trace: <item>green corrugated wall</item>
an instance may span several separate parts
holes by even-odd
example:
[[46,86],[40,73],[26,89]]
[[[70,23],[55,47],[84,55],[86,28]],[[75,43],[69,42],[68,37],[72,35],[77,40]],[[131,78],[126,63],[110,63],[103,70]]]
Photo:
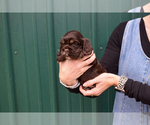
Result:
[[[115,92],[113,87],[107,90],[101,95],[98,97],[93,99],[77,94],[71,93],[59,83],[58,72],[59,67],[56,61],[56,55],[58,51],[59,47],[59,43],[62,36],[68,31],[73,30],[77,30],[81,32],[84,37],[88,38],[91,42],[97,57],[99,60],[101,58],[105,49],[108,40],[110,35],[114,29],[119,23],[142,15],[140,14],[114,13],[0,13],[0,112],[111,112],[113,107],[113,103]],[[102,47],[102,50],[99,48]]]

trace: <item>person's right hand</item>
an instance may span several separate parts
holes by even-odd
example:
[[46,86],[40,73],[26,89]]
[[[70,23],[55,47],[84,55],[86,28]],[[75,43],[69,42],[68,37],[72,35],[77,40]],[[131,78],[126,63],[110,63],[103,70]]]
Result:
[[81,59],[74,60],[70,59],[63,62],[59,62],[59,77],[61,81],[65,84],[69,86],[75,85],[77,82],[77,78],[79,78],[85,71],[89,69],[92,65],[88,65],[91,63],[95,60],[96,57],[94,52],[91,53],[93,54],[84,57]]

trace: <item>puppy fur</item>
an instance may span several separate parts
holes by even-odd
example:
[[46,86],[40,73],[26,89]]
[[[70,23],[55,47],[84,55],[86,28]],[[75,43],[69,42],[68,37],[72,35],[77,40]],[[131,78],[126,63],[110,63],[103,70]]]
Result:
[[[91,54],[93,49],[91,43],[90,45],[90,41],[88,39],[84,38],[80,32],[76,31],[73,30],[66,33],[62,38],[60,42],[60,47],[59,51],[57,55],[57,62],[62,62],[68,59],[78,59],[82,58],[87,55],[89,55]],[[89,65],[92,65],[92,67],[87,70],[84,74],[79,77],[78,80],[79,81],[81,85],[87,81],[94,78],[102,73],[106,72],[106,70],[102,67],[97,59],[97,58]],[[87,87],[88,88],[82,87],[86,90],[91,89],[96,86],[94,85],[95,86]]]

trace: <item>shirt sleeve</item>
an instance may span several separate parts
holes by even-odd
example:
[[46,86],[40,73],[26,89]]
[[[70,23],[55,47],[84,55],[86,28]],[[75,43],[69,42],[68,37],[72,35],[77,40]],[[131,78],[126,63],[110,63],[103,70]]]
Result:
[[124,23],[120,23],[114,30],[111,35],[109,39],[104,53],[100,61],[100,64],[106,69],[108,73],[112,73],[117,74],[118,72],[118,66],[120,54],[121,47],[123,35],[125,27],[127,22],[122,22]]
[[79,81],[77,81],[77,83],[75,85],[69,86],[65,84],[60,80],[60,82],[64,87],[72,89],[78,88],[80,85]]
[[124,87],[125,91],[125,95],[126,95],[130,98],[135,98],[137,102],[138,101],[141,101],[142,103],[150,105],[150,86],[146,84],[141,83],[141,82],[131,80],[133,79],[128,79],[128,80],[125,85],[125,89]]

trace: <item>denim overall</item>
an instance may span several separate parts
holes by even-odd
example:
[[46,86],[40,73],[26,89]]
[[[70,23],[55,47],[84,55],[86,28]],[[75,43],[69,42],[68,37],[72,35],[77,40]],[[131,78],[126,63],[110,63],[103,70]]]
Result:
[[[134,81],[138,81],[144,83],[146,83],[150,85],[150,78],[149,80],[150,74],[150,58],[146,56],[143,50],[141,45],[140,32],[139,26],[141,18],[137,18],[128,22],[125,28],[120,55],[119,64],[119,73],[118,73],[120,76],[123,75],[134,80]],[[149,116],[143,114],[143,112],[149,112],[149,105],[144,104],[139,101],[138,103],[134,98],[130,98],[127,96],[122,92],[120,92],[116,91],[116,95],[114,105],[113,111],[114,113],[114,122],[113,120],[114,125],[144,125],[142,124],[147,125],[149,122]]]

